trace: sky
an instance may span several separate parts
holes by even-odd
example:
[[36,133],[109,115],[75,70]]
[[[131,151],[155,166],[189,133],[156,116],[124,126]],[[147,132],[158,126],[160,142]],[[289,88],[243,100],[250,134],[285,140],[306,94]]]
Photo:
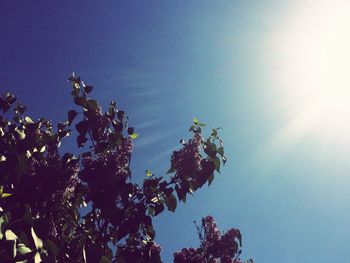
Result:
[[211,128],[220,127],[228,162],[209,188],[205,186],[184,204],[180,204],[175,213],[165,212],[155,219],[156,240],[163,248],[162,254],[165,262],[172,262],[172,253],[184,247],[198,246],[198,240],[193,222],[207,215],[213,215],[221,229],[239,228],[243,236],[243,258],[253,258],[257,262],[346,262],[350,254],[350,174],[350,127],[349,84],[350,5],[344,0],[325,1],[295,0],[279,1],[275,0],[255,1],[245,0],[211,1],[18,1],[1,1],[0,17],[0,92],[12,91],[28,108],[28,114],[37,118],[43,115],[56,122],[66,119],[66,112],[73,107],[67,78],[73,71],[94,87],[93,96],[106,106],[110,100],[115,100],[119,108],[126,111],[135,130],[140,136],[136,141],[132,164],[134,181],[142,182],[147,168],[163,176],[169,167],[171,153],[180,147],[179,140],[190,136],[188,129],[194,117],[207,124],[207,135]]

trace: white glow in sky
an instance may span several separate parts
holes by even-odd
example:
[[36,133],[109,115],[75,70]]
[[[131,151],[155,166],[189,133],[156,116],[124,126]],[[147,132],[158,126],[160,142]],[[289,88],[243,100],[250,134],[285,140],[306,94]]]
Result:
[[324,139],[339,140],[350,140],[350,1],[336,0],[332,1],[299,1],[288,13],[284,20],[279,24],[274,44],[276,52],[275,63],[276,70],[273,75],[284,95],[288,100],[290,114],[293,116],[285,131],[291,136],[301,136],[311,133]]

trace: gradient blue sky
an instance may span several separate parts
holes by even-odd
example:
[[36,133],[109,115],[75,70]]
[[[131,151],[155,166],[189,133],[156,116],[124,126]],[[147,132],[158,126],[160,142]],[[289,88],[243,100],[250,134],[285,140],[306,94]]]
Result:
[[[298,19],[298,13],[316,13],[319,1],[251,1],[246,0],[226,1],[17,1],[0,1],[0,92],[13,91],[29,108],[29,113],[37,117],[42,115],[55,121],[64,120],[71,105],[67,78],[73,70],[94,87],[93,95],[106,105],[111,99],[116,100],[120,108],[125,109],[140,136],[135,142],[133,178],[138,182],[143,179],[147,168],[161,175],[167,170],[172,150],[179,147],[178,141],[189,136],[187,130],[194,116],[211,127],[223,127],[221,134],[225,142],[228,163],[209,189],[205,187],[188,200],[186,205],[181,204],[175,214],[167,212],[156,218],[157,241],[163,246],[164,262],[171,262],[173,252],[187,246],[197,246],[198,242],[193,221],[209,214],[214,216],[222,230],[237,226],[243,234],[243,258],[252,257],[258,262],[346,262],[350,255],[350,234],[349,147],[329,130],[301,125],[294,117],[297,113],[302,114],[297,97],[293,97],[291,90],[299,90],[300,76],[292,70],[284,72],[282,65],[289,68],[287,43],[296,41],[298,32],[304,27],[314,27]],[[339,122],[333,131],[343,129]],[[324,131],[328,136],[320,136],[319,129]],[[287,81],[280,78],[283,74],[288,75]],[[302,8],[308,2],[308,7]]]

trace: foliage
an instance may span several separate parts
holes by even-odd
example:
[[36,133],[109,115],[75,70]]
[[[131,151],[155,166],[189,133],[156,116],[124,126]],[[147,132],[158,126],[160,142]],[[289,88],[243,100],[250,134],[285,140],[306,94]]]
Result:
[[[76,107],[68,111],[67,120],[59,123],[54,127],[51,121],[44,118],[35,120],[25,115],[26,107],[17,101],[16,97],[8,92],[0,100],[0,187],[0,258],[5,262],[31,261],[60,262],[160,262],[160,247],[154,241],[153,218],[166,210],[175,211],[179,201],[185,202],[187,197],[206,184],[210,185],[214,178],[214,171],[220,172],[220,164],[226,161],[222,142],[218,135],[218,129],[213,129],[211,134],[206,140],[202,136],[201,131],[204,125],[195,118],[190,129],[193,136],[186,142],[182,140],[182,149],[173,152],[170,168],[167,176],[157,177],[148,169],[142,187],[131,181],[130,163],[133,145],[131,141],[139,136],[129,124],[129,119],[123,110],[118,109],[116,103],[112,101],[104,112],[97,101],[89,97],[93,88],[73,74],[68,80],[73,85],[71,94]],[[59,148],[64,138],[72,134],[76,134],[76,141],[78,149],[76,153],[62,153]]]
[[[208,216],[202,219],[201,227],[196,225],[200,242],[200,247],[196,249],[192,248],[185,248],[180,251],[174,253],[174,263],[243,263],[239,258],[241,253],[242,241],[242,237],[239,230],[233,228],[226,232],[221,233],[217,226],[217,225],[212,216]],[[253,259],[249,259],[244,263],[253,263]]]

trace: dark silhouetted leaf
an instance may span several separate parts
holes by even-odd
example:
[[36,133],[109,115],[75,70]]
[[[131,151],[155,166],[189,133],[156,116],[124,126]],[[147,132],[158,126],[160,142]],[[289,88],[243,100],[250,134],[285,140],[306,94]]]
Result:
[[89,85],[87,85],[83,87],[84,90],[86,94],[89,94],[93,89],[93,87]]
[[133,127],[129,127],[127,131],[129,135],[132,135],[134,132],[134,128]]
[[70,110],[68,113],[68,125],[72,125],[71,124],[76,116],[77,116],[77,112],[74,110]]
[[85,135],[87,131],[89,126],[88,127],[88,122],[87,120],[83,120],[81,121],[75,126],[77,131],[82,135]]
[[165,200],[166,205],[169,211],[175,212],[177,204],[177,200],[175,196],[172,193],[171,195],[166,197]]
[[78,147],[83,147],[87,140],[87,137],[86,139],[85,135],[80,134],[77,138],[77,143]]

